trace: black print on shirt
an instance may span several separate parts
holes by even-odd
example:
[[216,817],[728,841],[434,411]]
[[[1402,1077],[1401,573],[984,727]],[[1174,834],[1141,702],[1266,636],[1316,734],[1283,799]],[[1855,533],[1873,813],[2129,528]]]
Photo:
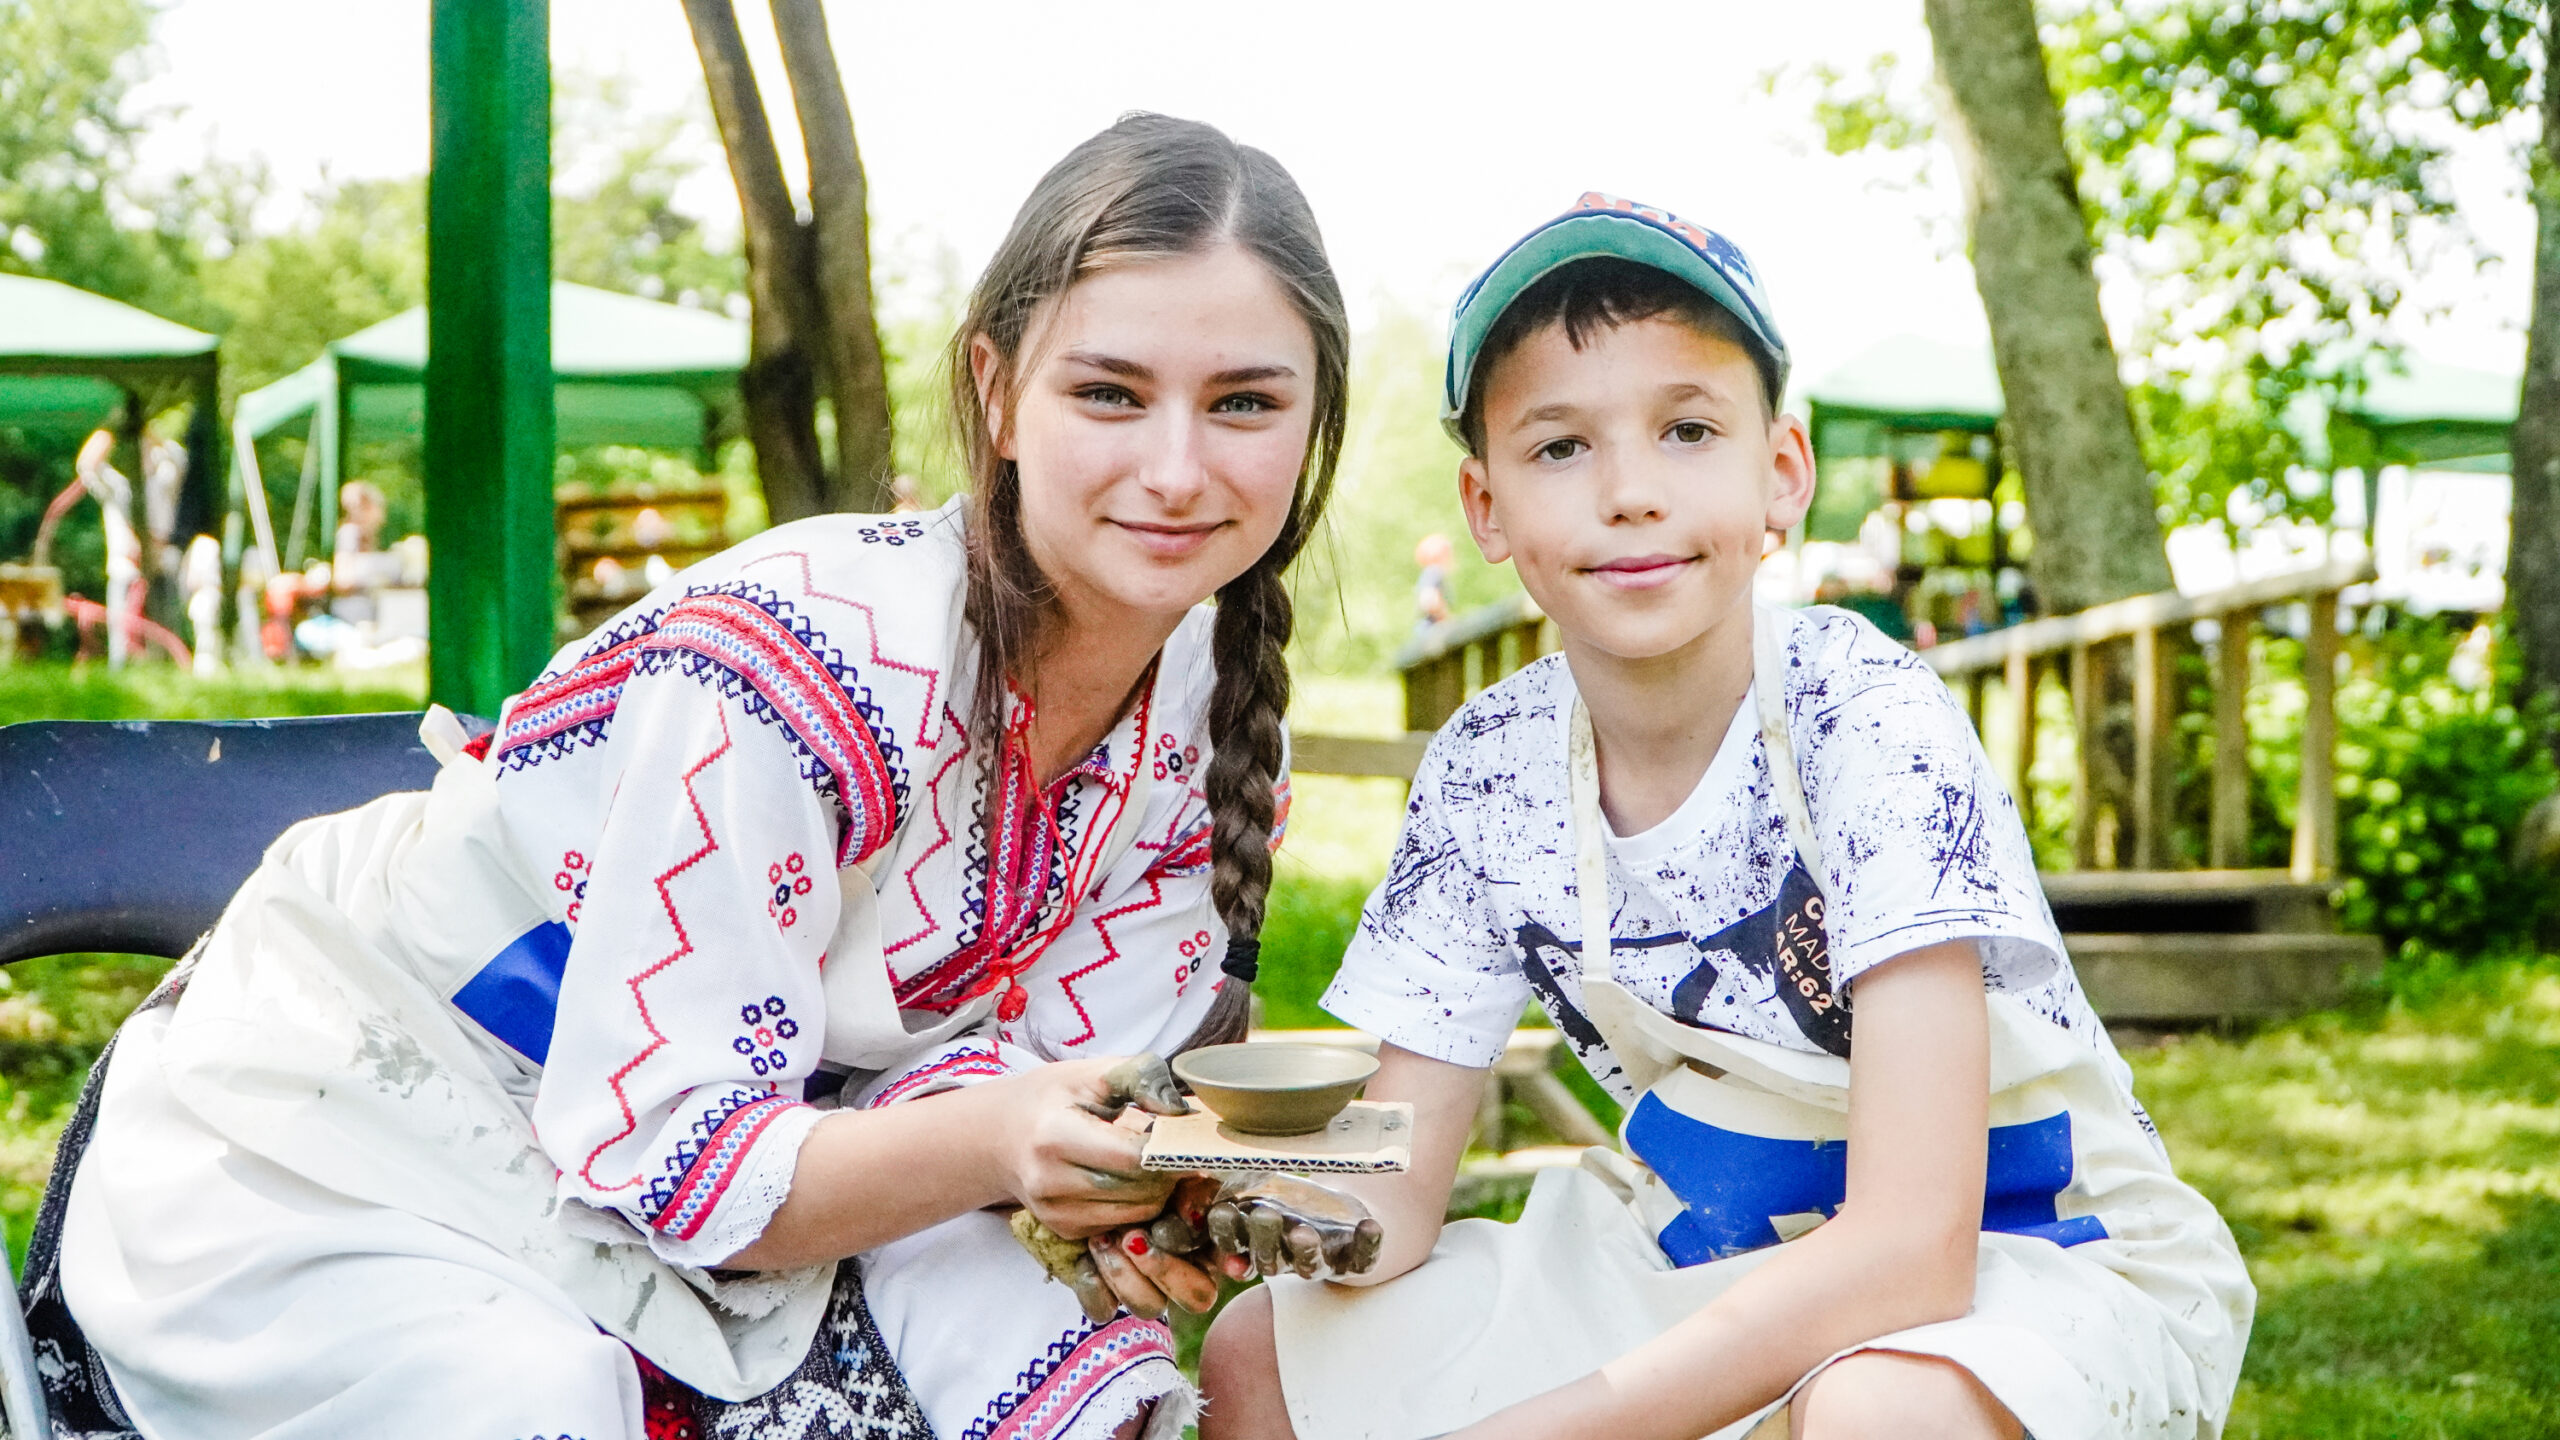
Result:
[[[1799,860],[1788,868],[1774,901],[1695,944],[1705,955],[1730,954],[1746,972],[1770,982],[1802,1034],[1827,1053],[1845,1057],[1850,1053],[1851,1017],[1846,996],[1835,987],[1824,917],[1824,898]],[[1677,983],[1672,992],[1672,1014],[1694,1023],[1707,1023],[1703,1011],[1719,977],[1710,958]]]

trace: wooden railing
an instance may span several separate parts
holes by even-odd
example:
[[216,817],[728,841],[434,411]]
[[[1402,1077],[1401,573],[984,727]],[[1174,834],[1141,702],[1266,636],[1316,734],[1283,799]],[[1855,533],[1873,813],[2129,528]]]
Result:
[[[2176,658],[2200,620],[2218,622],[2211,675],[2213,755],[2205,864],[2219,870],[2246,865],[2251,785],[2246,718],[2252,636],[2271,607],[2301,604],[2308,609],[2301,675],[2305,702],[2291,852],[2291,875],[2298,881],[2325,880],[2336,872],[2338,836],[2335,776],[2335,685],[2340,591],[2373,578],[2365,562],[2341,562],[2195,595],[2168,592],[2139,596],[1952,642],[1922,652],[1923,659],[1963,696],[1978,733],[1983,729],[1995,682],[2015,737],[2003,778],[2033,825],[2032,772],[2037,748],[2036,699],[2049,676],[2062,683],[2071,699],[2073,746],[2071,841],[2076,868],[2159,869],[2170,867],[2178,720],[2183,698],[2175,678]],[[2102,671],[2121,658],[2131,678],[2131,771],[2118,826],[2120,841],[2111,857],[2101,855],[2101,825],[2109,808],[2099,793],[2096,771],[2103,723]]]
[[[2072,701],[2071,844],[2076,868],[2159,869],[2171,867],[2177,729],[2184,698],[2175,677],[2176,660],[2201,620],[2219,624],[2211,674],[2213,755],[2205,866],[2231,870],[2247,865],[2251,785],[2246,717],[2252,637],[2270,608],[2299,604],[2307,608],[2300,770],[2293,820],[2291,875],[2299,881],[2326,880],[2335,873],[2337,850],[2335,675],[2340,591],[2373,578],[2364,562],[2343,562],[2194,595],[2169,592],[2140,596],[1943,644],[1921,653],[1926,662],[1961,694],[1978,733],[1995,703],[2007,710],[2012,734],[2002,775],[2032,826],[2035,794],[2029,780],[2037,755],[2036,696],[2058,682]],[[1309,735],[1297,737],[1297,768],[1302,772],[1410,776],[1427,736],[1479,690],[1556,647],[1554,627],[1526,596],[1512,596],[1430,628],[1396,658],[1404,683],[1406,737],[1378,741]],[[2130,676],[2131,773],[2120,787],[2101,786],[2098,763],[2107,718],[2103,682],[2109,672]],[[2100,844],[2111,817],[2120,843]]]

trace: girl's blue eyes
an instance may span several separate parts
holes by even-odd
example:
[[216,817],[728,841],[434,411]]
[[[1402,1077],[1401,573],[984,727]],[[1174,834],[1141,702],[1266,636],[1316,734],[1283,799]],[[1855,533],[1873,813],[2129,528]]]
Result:
[[[1080,388],[1072,392],[1077,399],[1110,408],[1143,409],[1142,402],[1130,391],[1122,387],[1110,385],[1096,385]],[[1226,414],[1256,414],[1279,409],[1278,404],[1270,396],[1254,393],[1244,393],[1222,397],[1209,407],[1211,413]]]

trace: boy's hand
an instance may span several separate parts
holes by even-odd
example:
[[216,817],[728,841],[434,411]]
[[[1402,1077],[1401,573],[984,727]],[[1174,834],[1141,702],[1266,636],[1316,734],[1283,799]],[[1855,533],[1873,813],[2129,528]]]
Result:
[[1375,1264],[1384,1238],[1383,1228],[1359,1198],[1296,1175],[1267,1171],[1227,1181],[1207,1213],[1208,1239],[1222,1257],[1241,1258],[1246,1265],[1226,1267],[1267,1278],[1287,1272],[1306,1278],[1338,1278],[1363,1274]]

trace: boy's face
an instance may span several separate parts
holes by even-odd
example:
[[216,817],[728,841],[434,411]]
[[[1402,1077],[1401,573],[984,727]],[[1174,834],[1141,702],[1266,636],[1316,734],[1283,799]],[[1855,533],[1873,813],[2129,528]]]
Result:
[[1813,467],[1804,428],[1791,416],[1766,419],[1754,360],[1741,347],[1669,316],[1600,330],[1577,351],[1560,324],[1546,326],[1498,362],[1483,391],[1484,453],[1463,462],[1460,485],[1470,528],[1488,562],[1511,561],[1531,596],[1574,644],[1633,662],[1671,655],[1747,612],[1766,533],[1798,524],[1813,497]]

